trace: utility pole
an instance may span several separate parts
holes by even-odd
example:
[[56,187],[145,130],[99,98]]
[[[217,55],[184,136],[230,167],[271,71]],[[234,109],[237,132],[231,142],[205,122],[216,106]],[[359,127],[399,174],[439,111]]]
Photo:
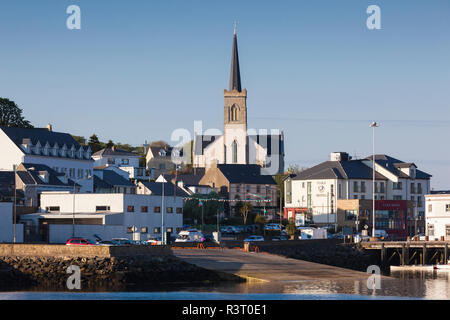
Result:
[[13,165],[14,175],[14,198],[13,211],[14,219],[13,217],[14,222],[13,239],[13,243],[16,243],[16,221],[17,213],[16,209],[17,197],[16,188],[17,190],[16,179],[16,165]]
[[372,208],[373,222],[372,233],[372,237],[375,237],[376,230],[375,221],[375,128],[380,126],[377,122],[372,122],[370,126],[371,128],[372,126],[373,146],[373,175],[372,194]]

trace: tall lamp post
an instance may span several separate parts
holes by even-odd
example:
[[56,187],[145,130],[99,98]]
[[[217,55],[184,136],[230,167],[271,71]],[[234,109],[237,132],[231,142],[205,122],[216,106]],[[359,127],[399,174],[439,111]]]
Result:
[[74,181],[73,187],[74,185],[73,194],[73,202],[72,219],[72,238],[76,237],[75,236],[75,202],[76,186],[77,182],[84,180],[88,180],[92,178],[92,176],[88,176],[85,178],[83,178],[76,180],[74,178],[73,183]]
[[372,237],[375,237],[375,229],[376,231],[375,222],[375,128],[380,126],[377,122],[373,122],[369,125],[372,129],[373,147],[373,169],[372,198],[372,212],[373,218]]

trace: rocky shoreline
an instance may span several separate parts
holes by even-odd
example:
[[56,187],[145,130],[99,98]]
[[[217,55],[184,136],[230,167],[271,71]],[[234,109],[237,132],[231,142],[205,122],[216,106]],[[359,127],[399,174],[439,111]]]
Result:
[[207,270],[185,262],[173,256],[168,256],[154,256],[142,258],[136,257],[123,258],[109,257],[34,257],[22,257],[16,256],[0,257],[0,290],[31,290],[36,289],[61,291],[67,289],[67,279],[72,275],[66,271],[69,266],[74,265],[80,267],[81,285],[81,290],[98,291],[104,290],[113,291],[140,289],[148,289],[160,287],[166,284],[175,285],[196,285],[215,284],[221,282],[241,282],[246,281],[238,276]]

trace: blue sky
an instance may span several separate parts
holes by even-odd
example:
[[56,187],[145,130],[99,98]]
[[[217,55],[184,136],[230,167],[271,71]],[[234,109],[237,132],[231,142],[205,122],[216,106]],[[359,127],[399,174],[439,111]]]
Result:
[[[0,96],[12,99],[23,109],[26,117],[37,127],[52,123],[55,130],[88,137],[94,132],[102,139],[137,145],[147,140],[170,140],[170,135],[175,128],[193,129],[193,120],[203,120],[205,128],[223,128],[223,90],[228,84],[234,19],[238,21],[238,36],[242,83],[248,91],[248,115],[250,128],[279,128],[285,131],[286,165],[293,163],[307,167],[328,159],[331,151],[346,151],[358,157],[370,155],[372,148],[370,122],[376,120],[382,124],[377,130],[377,151],[408,162],[415,162],[419,168],[433,175],[432,188],[450,190],[450,150],[447,141],[450,136],[450,0],[420,1],[336,0],[294,1],[187,1],[100,1],[53,0],[47,1],[1,0],[0,5],[0,36],[4,47],[0,51]],[[72,4],[81,6],[82,30],[68,30],[66,8]],[[382,30],[368,30],[366,8],[374,3],[381,8]]]

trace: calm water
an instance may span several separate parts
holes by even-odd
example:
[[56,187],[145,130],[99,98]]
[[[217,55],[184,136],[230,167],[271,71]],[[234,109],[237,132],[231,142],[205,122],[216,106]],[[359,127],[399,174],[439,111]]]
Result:
[[445,271],[397,271],[391,273],[391,277],[382,279],[381,284],[381,289],[373,290],[367,289],[366,281],[308,281],[269,283],[255,283],[233,284],[217,286],[175,288],[146,292],[17,292],[0,292],[0,299],[62,300],[69,299],[92,300],[205,300],[213,299],[226,300],[284,300],[315,299],[402,299],[450,299],[450,271]]

